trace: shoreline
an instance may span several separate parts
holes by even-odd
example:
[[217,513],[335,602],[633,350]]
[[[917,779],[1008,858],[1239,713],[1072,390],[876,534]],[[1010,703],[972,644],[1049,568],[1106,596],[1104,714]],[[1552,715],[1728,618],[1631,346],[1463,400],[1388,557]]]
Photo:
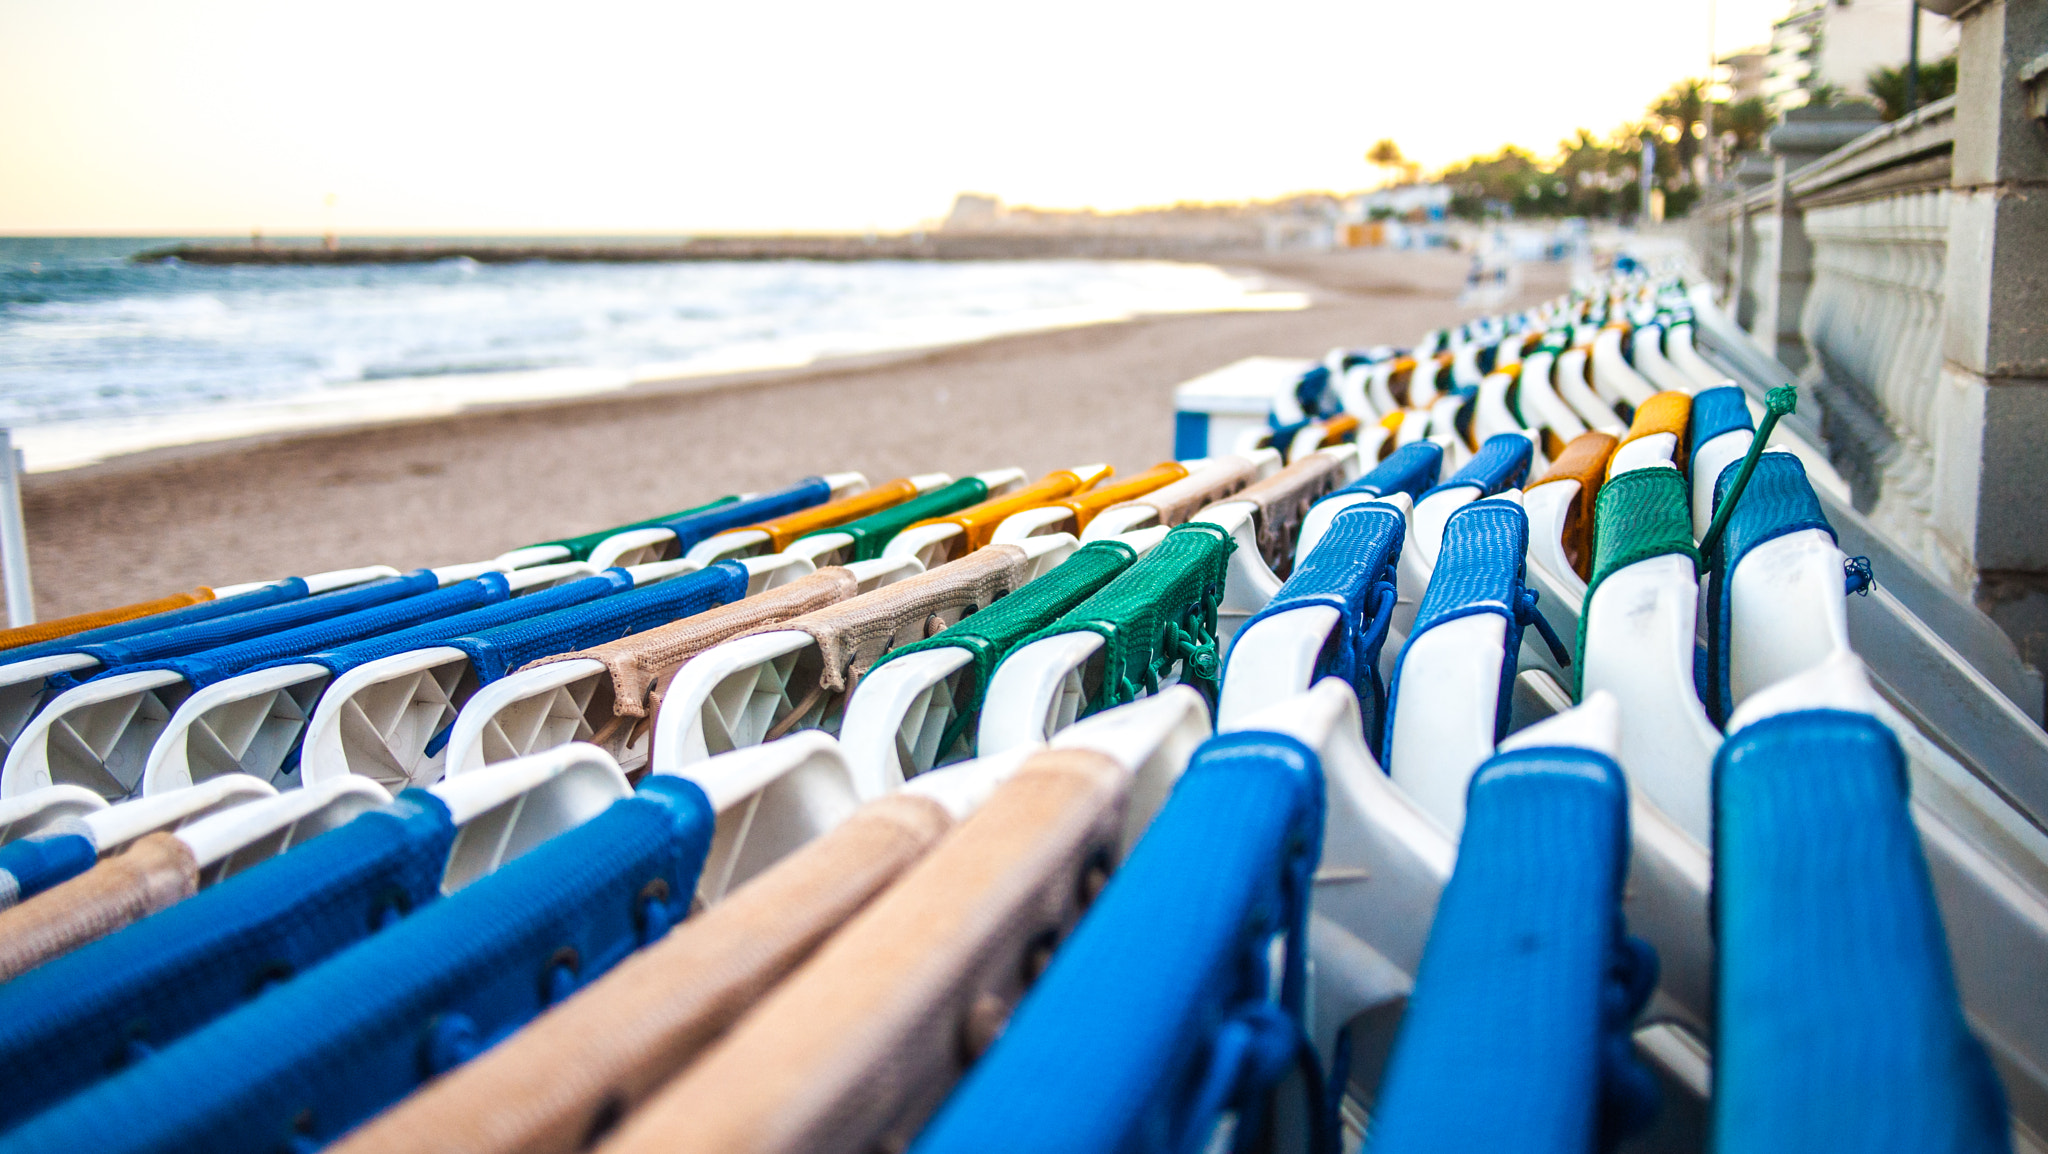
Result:
[[[1180,314],[1020,334],[769,371],[660,381],[585,397],[479,406],[446,417],[380,422],[163,448],[23,479],[38,617],[92,610],[198,585],[258,580],[373,563],[405,568],[476,560],[519,545],[653,516],[729,492],[778,488],[811,473],[858,469],[874,482],[932,470],[961,475],[1014,464],[1037,474],[1083,462],[1107,461],[1126,474],[1171,456],[1173,386],[1246,355],[1320,356],[1335,344],[1412,343],[1425,331],[1480,312],[1457,304],[1465,262],[1453,253],[1366,253],[1244,262],[1276,288],[1310,288],[1311,307],[1292,311]],[[1528,266],[1521,299],[1541,300],[1563,287],[1562,266]]]
[[732,379],[897,357],[1012,335],[1121,323],[1153,316],[1304,309],[1311,304],[1310,292],[1274,287],[1271,276],[1259,270],[1188,261],[1148,262],[1213,274],[1220,291],[1198,300],[1154,296],[1141,302],[1026,309],[978,319],[954,316],[895,331],[881,329],[862,335],[840,334],[838,348],[796,334],[705,349],[685,360],[446,373],[340,381],[281,396],[227,400],[169,412],[62,420],[15,426],[11,431],[32,475],[68,471],[154,451],[220,441],[253,442],[316,432],[439,419],[505,405],[557,403],[583,397],[645,389],[676,391],[727,385]]

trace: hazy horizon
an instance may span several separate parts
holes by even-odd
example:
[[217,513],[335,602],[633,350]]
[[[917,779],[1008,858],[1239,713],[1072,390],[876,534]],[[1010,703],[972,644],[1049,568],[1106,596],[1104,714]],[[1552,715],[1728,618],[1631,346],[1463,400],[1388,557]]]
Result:
[[[1636,115],[1671,83],[1706,72],[1708,0],[1661,5],[1653,18],[1630,0],[1583,0],[1539,10],[1507,0],[1456,0],[1427,6],[1299,0],[1250,9],[1051,0],[1027,10],[962,10],[921,0],[880,5],[680,6],[621,0],[574,9],[376,0],[338,13],[227,0],[164,7],[137,0],[0,1],[0,156],[0,234],[31,236],[364,236],[682,235],[742,232],[900,231],[942,217],[959,191],[986,192],[1011,204],[1118,211],[1185,201],[1236,202],[1377,184],[1364,150],[1387,137],[1428,168],[1512,143],[1543,155],[1580,126],[1600,133]],[[1789,0],[1720,0],[1715,45],[1722,53],[1764,39]]]

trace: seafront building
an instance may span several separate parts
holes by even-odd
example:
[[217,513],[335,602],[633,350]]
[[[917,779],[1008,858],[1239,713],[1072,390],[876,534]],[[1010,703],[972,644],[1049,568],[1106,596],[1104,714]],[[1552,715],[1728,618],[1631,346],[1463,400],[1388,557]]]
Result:
[[[1867,76],[1877,68],[1902,66],[1908,56],[1912,0],[1795,0],[1791,12],[1774,26],[1759,91],[1775,114],[1806,106],[1822,86],[1843,99],[1867,96]],[[1926,62],[1954,53],[1960,40],[1957,22],[1923,8],[1919,10],[1919,60]],[[1729,65],[1737,56],[1721,62]]]

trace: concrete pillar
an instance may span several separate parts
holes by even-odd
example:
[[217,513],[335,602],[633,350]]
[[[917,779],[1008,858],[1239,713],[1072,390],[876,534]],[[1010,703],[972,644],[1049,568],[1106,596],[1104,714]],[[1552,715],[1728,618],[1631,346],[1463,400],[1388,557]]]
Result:
[[[2048,48],[2048,0],[1983,0],[1953,4],[1962,23],[1947,264],[1946,307],[1936,446],[1935,529],[1957,575],[1968,583],[1978,604],[2012,636],[2025,661],[2048,669],[2048,130],[2030,114],[2025,72]],[[1950,3],[1924,5],[1946,11]]]
[[1867,104],[1846,103],[1823,107],[1805,107],[1787,111],[1782,123],[1767,136],[1766,145],[1774,160],[1774,211],[1779,225],[1765,264],[1775,273],[1758,287],[1759,307],[1750,329],[1759,344],[1795,373],[1804,369],[1810,359],[1800,329],[1800,319],[1813,278],[1813,250],[1804,227],[1803,216],[1788,177],[1881,124],[1876,108]]
[[1771,211],[1778,223],[1767,260],[1773,274],[1760,288],[1759,305],[1750,330],[1763,349],[1796,373],[1805,367],[1808,357],[1799,328],[1799,320],[1812,279],[1812,247],[1805,233],[1803,217],[1787,180],[1788,171],[1794,170],[1785,156],[1777,157]]
[[1726,298],[1730,303],[1730,312],[1737,324],[1746,327],[1752,322],[1748,303],[1752,289],[1750,267],[1755,240],[1750,218],[1750,210],[1747,203],[1739,200],[1730,222],[1728,285]]

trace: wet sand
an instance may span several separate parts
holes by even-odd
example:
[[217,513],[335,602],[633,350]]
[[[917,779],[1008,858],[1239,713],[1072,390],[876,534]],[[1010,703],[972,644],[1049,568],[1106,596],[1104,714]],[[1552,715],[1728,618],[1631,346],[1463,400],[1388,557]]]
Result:
[[[875,481],[922,471],[961,474],[1014,465],[1037,472],[1102,460],[1128,472],[1171,456],[1173,385],[1247,355],[1319,356],[1336,345],[1410,344],[1428,330],[1486,311],[1457,304],[1466,261],[1455,255],[1370,252],[1236,259],[1282,288],[1306,288],[1316,303],[1302,311],[1165,316],[770,372],[650,384],[601,397],[479,410],[449,418],[166,449],[25,479],[25,508],[39,617],[56,617],[205,584],[239,582],[374,563],[406,568],[481,559],[518,545],[648,517],[734,491],[774,489],[810,473],[859,470]],[[1565,287],[1563,266],[1526,266],[1520,304],[1553,296]]]

